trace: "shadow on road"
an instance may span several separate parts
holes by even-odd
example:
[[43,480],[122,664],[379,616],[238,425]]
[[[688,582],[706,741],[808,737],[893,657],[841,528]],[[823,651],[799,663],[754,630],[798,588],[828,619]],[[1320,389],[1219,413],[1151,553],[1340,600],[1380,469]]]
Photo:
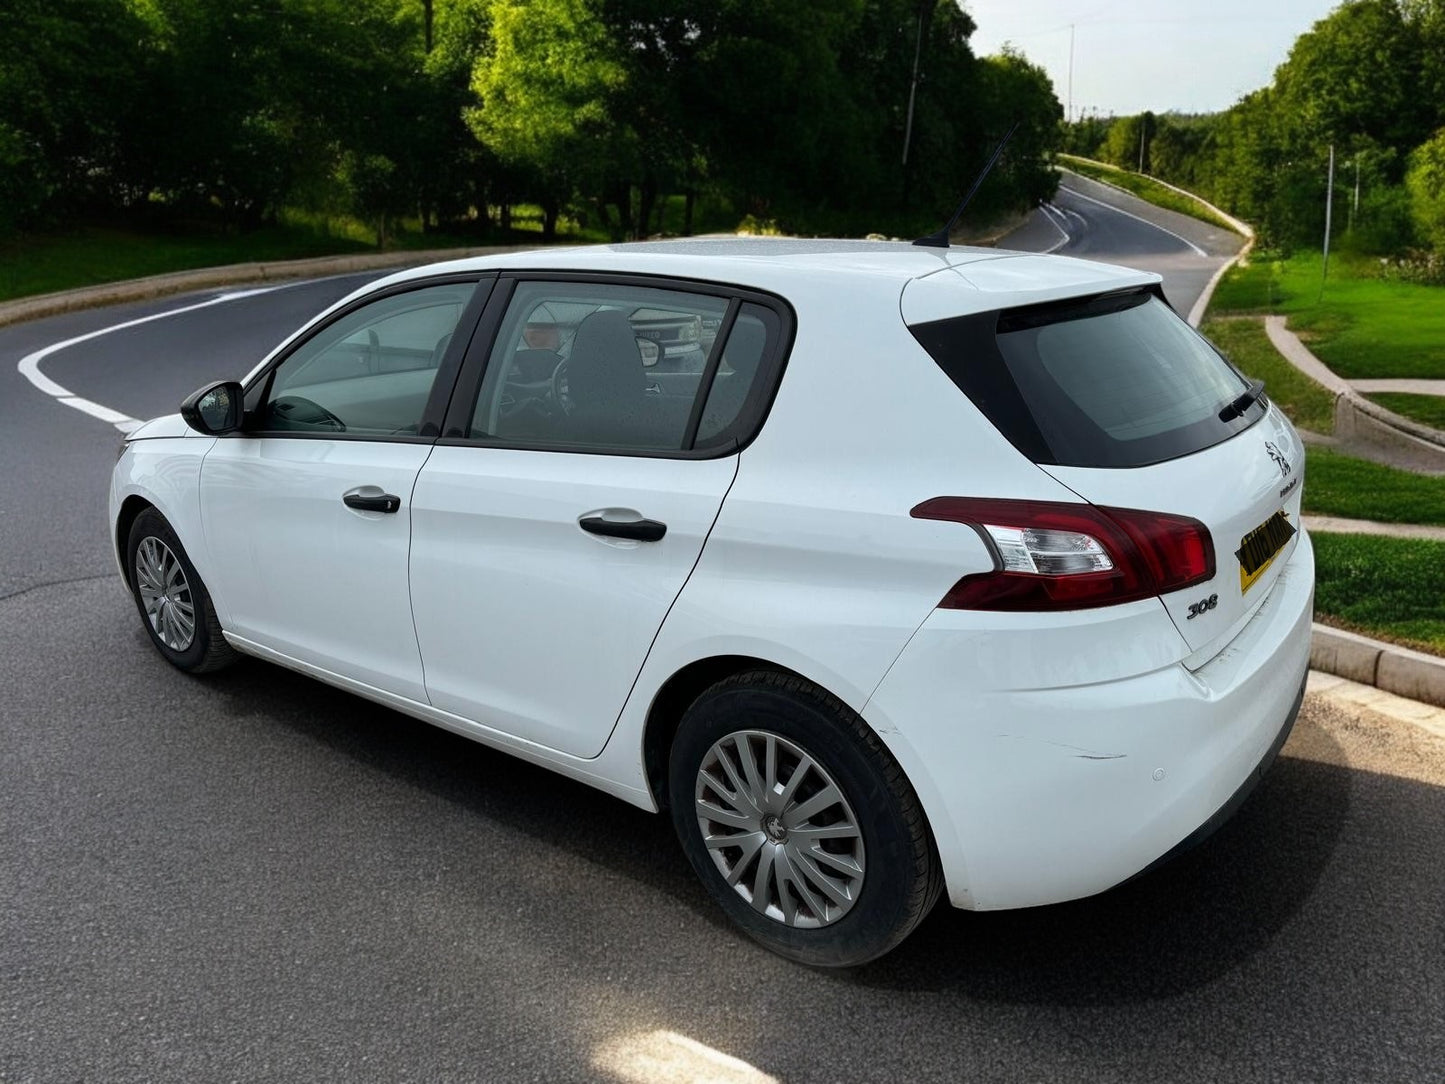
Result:
[[[964,913],[941,904],[899,951],[850,975],[852,981],[879,989],[944,990],[985,1001],[1103,1004],[1165,998],[1211,982],[1264,948],[1310,897],[1333,853],[1350,806],[1351,770],[1283,757],[1236,817],[1199,848],[1143,878],[1098,897],[1059,906],[998,913]],[[269,664],[249,661],[210,680],[226,713],[287,726],[337,751],[505,826],[665,893],[715,925],[726,925],[694,879],[673,839],[670,822],[529,764]]]
[[1212,982],[1263,949],[1310,898],[1332,856],[1349,808],[1352,782],[1349,770],[1282,757],[1239,813],[1203,845],[1142,878],[1099,896],[1063,905],[1018,911],[967,913],[940,906],[901,949],[858,974],[870,986],[918,990],[920,971],[928,975],[929,989],[949,987],[967,996],[990,1001],[1095,1005],[1166,998]]
[[660,890],[724,926],[687,865],[667,817],[651,814],[552,772],[275,665],[249,659],[209,679],[226,713],[286,726],[345,755],[494,822]]

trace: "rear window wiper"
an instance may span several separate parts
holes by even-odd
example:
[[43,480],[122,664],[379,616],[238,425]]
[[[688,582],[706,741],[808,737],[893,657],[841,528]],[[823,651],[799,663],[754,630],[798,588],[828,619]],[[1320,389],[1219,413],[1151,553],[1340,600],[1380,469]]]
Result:
[[1260,399],[1264,392],[1265,383],[1262,379],[1252,383],[1244,393],[1224,406],[1219,412],[1218,416],[1220,420],[1226,422],[1244,414],[1247,409]]

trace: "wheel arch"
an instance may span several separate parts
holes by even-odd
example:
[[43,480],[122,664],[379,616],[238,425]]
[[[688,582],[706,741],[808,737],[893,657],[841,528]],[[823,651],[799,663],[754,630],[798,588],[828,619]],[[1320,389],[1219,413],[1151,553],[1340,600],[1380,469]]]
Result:
[[117,514],[114,543],[117,562],[128,585],[133,586],[133,570],[127,567],[126,553],[127,543],[132,525],[138,516],[146,509],[156,507],[152,502],[136,494],[131,494],[124,499]]
[[808,679],[788,668],[761,658],[745,655],[720,655],[699,659],[685,665],[664,682],[653,698],[644,724],[643,753],[646,784],[659,811],[668,808],[668,760],[672,744],[684,714],[697,697],[713,685],[736,674],[751,671],[764,670]]
[[[847,708],[847,701],[815,678],[788,666],[757,656],[742,654],[725,654],[697,659],[683,666],[662,684],[652,699],[644,722],[642,749],[646,786],[658,810],[669,808],[668,779],[668,762],[673,742],[684,715],[693,702],[710,687],[739,673],[762,671],[798,678],[840,701]],[[862,712],[855,712],[864,725],[877,732],[876,728]],[[898,766],[912,787],[911,775],[900,762]]]

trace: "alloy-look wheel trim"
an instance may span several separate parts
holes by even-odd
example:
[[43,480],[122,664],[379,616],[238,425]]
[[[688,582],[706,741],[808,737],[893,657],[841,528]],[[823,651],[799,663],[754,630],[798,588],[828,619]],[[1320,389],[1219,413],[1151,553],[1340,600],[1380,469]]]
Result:
[[817,928],[831,925],[848,913],[857,901],[866,875],[864,845],[857,818],[836,781],[805,749],[776,733],[751,729],[729,733],[711,746],[698,768],[695,791],[695,810],[704,845],[725,881],[760,914],[793,928]]
[[191,589],[181,562],[164,541],[154,536],[146,536],[138,545],[135,558],[136,585],[150,627],[160,642],[173,651],[182,652],[190,647],[195,637],[195,608]]

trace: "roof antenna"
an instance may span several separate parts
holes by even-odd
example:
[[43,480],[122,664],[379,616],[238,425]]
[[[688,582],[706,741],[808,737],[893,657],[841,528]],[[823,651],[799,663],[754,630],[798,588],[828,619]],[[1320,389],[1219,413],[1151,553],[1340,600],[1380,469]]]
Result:
[[914,240],[912,245],[945,248],[950,247],[949,237],[952,230],[992,169],[1006,146],[1019,126],[1017,119],[994,151],[988,162],[975,180],[971,188],[947,224],[937,232]]

